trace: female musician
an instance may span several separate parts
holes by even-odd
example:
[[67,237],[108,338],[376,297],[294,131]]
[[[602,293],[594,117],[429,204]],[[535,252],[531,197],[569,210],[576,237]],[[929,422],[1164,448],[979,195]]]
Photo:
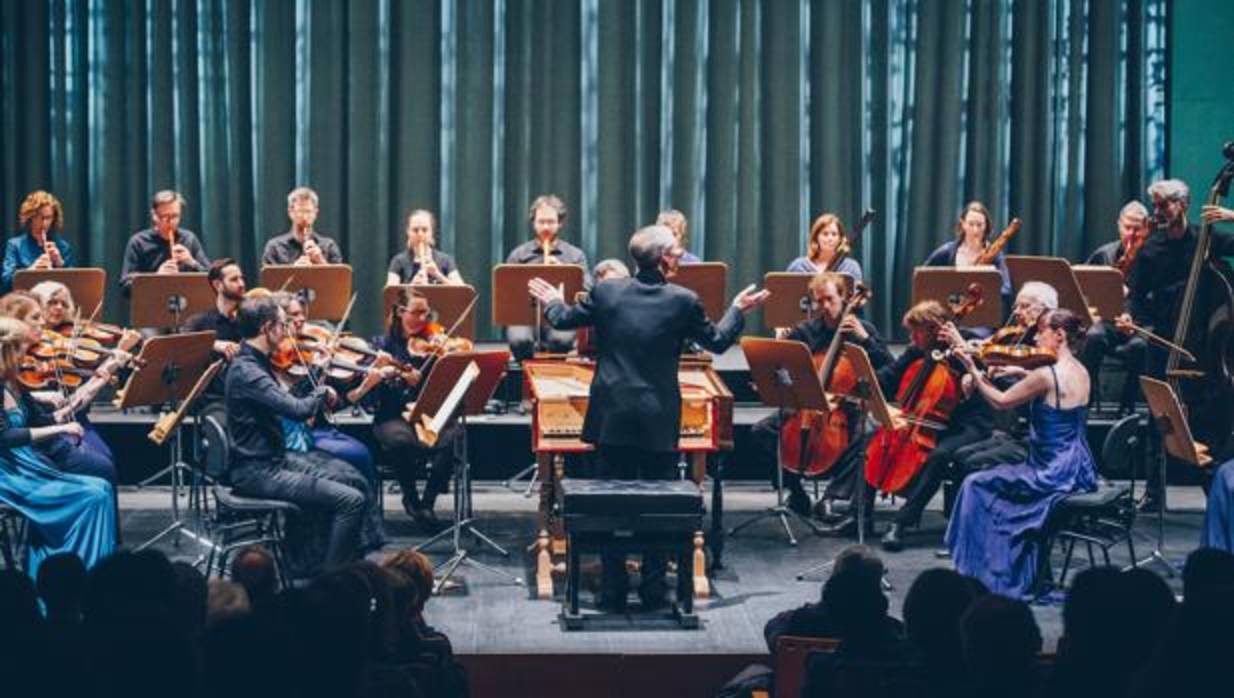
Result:
[[[27,195],[20,205],[18,219],[20,233],[9,239],[5,245],[3,263],[0,269],[0,293],[11,290],[15,273],[21,269],[48,269],[74,266],[75,259],[71,245],[63,237],[63,212],[61,204],[55,196],[45,191],[37,190]],[[52,231],[59,233],[53,238]]]
[[824,213],[815,219],[811,226],[807,254],[792,261],[787,268],[787,272],[803,272],[814,273],[822,271],[831,271],[848,275],[856,282],[863,281],[863,273],[860,263],[850,255],[851,247],[843,225],[838,216],[831,213]]
[[[374,385],[366,382],[346,396],[354,402],[361,400],[370,389],[376,391],[376,411],[374,417],[374,435],[395,469],[402,491],[402,502],[405,510],[425,533],[435,533],[443,526],[432,511],[437,497],[446,490],[457,461],[455,445],[462,432],[457,425],[450,426],[441,434],[436,445],[430,449],[423,445],[412,427],[402,416],[406,406],[418,398],[422,377],[419,370],[397,377],[389,377]],[[372,340],[373,347],[388,354],[396,361],[419,369],[426,366],[429,356],[412,354],[411,345],[415,339],[428,340],[442,333],[441,327],[430,321],[430,306],[425,297],[409,289],[401,289],[396,303],[391,307],[385,334]],[[427,465],[428,470],[423,493],[418,491],[417,478]]]
[[[684,251],[677,263],[682,264],[694,264],[702,261],[699,257],[688,250],[688,220],[681,211],[674,209],[665,209],[658,214],[655,224],[665,226],[673,233],[678,245]],[[601,280],[597,275],[596,279]],[[597,269],[601,265],[597,264]]]
[[458,270],[455,261],[451,256],[436,249],[437,220],[432,213],[423,209],[416,209],[409,214],[405,230],[407,249],[394,256],[389,265],[386,285],[409,284],[463,284],[464,280]]
[[[955,239],[945,243],[933,251],[924,261],[923,266],[953,266],[959,268],[974,266],[985,252],[990,242],[993,226],[992,219],[985,205],[976,200],[966,205],[955,227]],[[992,261],[1002,278],[1002,286],[1000,291],[1005,298],[1009,298],[1012,292],[1011,278],[1005,263],[1005,255],[1000,251]]]
[[0,377],[3,381],[3,410],[0,417],[0,501],[17,510],[30,522],[34,532],[29,538],[29,552],[25,569],[31,577],[37,577],[39,564],[48,556],[61,552],[74,552],[89,566],[111,553],[116,537],[116,513],[113,488],[106,480],[90,476],[66,473],[53,466],[42,453],[30,447],[53,437],[80,438],[82,427],[74,422],[45,426],[29,426],[29,416],[16,379],[18,368],[36,333],[32,327],[14,318],[0,317]]
[[1036,535],[1046,524],[1054,505],[1070,493],[1093,491],[1096,487],[1095,464],[1086,439],[1086,418],[1090,383],[1088,373],[1071,349],[1084,331],[1078,318],[1068,310],[1052,310],[1038,320],[1037,346],[1055,351],[1058,363],[1025,372],[1023,379],[1006,391],[1000,390],[980,371],[966,351],[957,353],[979,392],[996,409],[1005,410],[1029,403],[1031,431],[1026,462],[1002,465],[967,477],[960,490],[945,538],[958,572],[979,578],[992,592],[1016,598],[1029,598],[1038,579],[1038,556],[1044,552]]

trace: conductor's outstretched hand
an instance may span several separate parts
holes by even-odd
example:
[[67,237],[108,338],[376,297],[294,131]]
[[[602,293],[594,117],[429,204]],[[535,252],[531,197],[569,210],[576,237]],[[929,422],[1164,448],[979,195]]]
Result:
[[528,280],[528,289],[529,293],[543,304],[547,305],[554,301],[560,301],[564,302],[564,292],[559,288],[538,277]]
[[770,291],[766,289],[756,291],[756,285],[750,284],[734,297],[732,305],[740,311],[745,313],[763,305],[771,295]]

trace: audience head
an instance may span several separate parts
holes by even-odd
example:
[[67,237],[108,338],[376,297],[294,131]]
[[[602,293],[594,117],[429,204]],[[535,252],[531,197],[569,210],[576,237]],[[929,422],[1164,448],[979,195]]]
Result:
[[1011,688],[1014,693],[1024,695],[1032,692],[1034,661],[1042,646],[1042,638],[1038,626],[1028,605],[1024,602],[992,594],[975,599],[960,620],[961,643],[966,666],[980,690],[987,690],[996,686]]
[[882,562],[868,547],[859,545],[847,548],[837,558],[833,572],[823,587],[821,597],[823,605],[834,620],[840,637],[847,641],[862,637],[880,637],[886,626],[885,619],[888,603],[881,586],[884,569]]
[[233,557],[230,570],[231,579],[243,587],[252,606],[258,608],[267,604],[275,595],[278,589],[278,578],[275,560],[268,550],[259,545],[251,545],[243,548]]
[[382,562],[382,567],[402,577],[401,583],[396,578],[396,589],[401,595],[401,605],[412,617],[419,618],[427,601],[432,594],[434,581],[432,565],[425,555],[413,549],[405,549],[387,555]]
[[1186,559],[1183,570],[1184,600],[1197,596],[1211,594],[1234,594],[1234,553],[1215,548],[1208,547],[1195,550]]
[[87,571],[83,562],[75,553],[64,552],[52,555],[43,560],[38,569],[37,576],[37,586],[38,592],[47,610],[47,618],[75,622],[80,621],[86,585]]
[[906,632],[910,642],[931,663],[961,664],[963,660],[960,638],[960,619],[973,600],[980,596],[977,587],[967,578],[951,569],[934,568],[923,571],[911,585],[904,600],[903,611]]
[[205,619],[205,630],[210,630],[224,623],[247,616],[251,610],[250,600],[244,587],[233,581],[218,579],[211,579],[208,584]]

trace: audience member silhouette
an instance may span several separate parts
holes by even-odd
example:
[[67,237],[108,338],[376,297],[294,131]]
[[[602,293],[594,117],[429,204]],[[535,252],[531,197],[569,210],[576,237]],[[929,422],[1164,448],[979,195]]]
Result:
[[236,553],[232,560],[230,571],[231,580],[244,587],[250,604],[255,609],[266,606],[274,597],[278,590],[279,583],[275,561],[270,552],[260,545],[252,545],[243,548]]
[[251,607],[247,593],[244,587],[232,581],[220,579],[211,579],[208,584],[206,609],[205,626],[206,631],[211,630],[224,623],[247,616],[251,611]]
[[433,567],[424,555],[414,550],[408,549],[389,554],[382,562],[382,568],[389,572],[394,612],[397,620],[398,633],[394,646],[394,661],[406,668],[426,695],[450,698],[469,695],[469,682],[465,669],[455,660],[449,638],[428,624],[424,616],[424,608],[433,591]]
[[1042,638],[1038,626],[1028,605],[1022,601],[992,594],[988,594],[975,599],[961,618],[961,643],[966,666],[975,695],[1019,698],[1035,695],[1039,682],[1035,659],[1042,648]]
[[967,690],[968,678],[965,668],[960,633],[960,619],[971,603],[986,592],[983,586],[976,580],[949,569],[935,568],[922,572],[909,588],[903,604],[904,624],[914,660],[920,664],[927,694],[931,696],[959,695]]

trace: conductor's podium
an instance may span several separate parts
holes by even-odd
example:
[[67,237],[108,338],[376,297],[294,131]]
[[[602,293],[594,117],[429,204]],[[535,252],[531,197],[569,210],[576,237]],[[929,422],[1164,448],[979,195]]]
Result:
[[566,630],[582,628],[584,617],[579,610],[580,556],[585,553],[658,551],[674,557],[677,563],[677,590],[672,612],[683,628],[698,628],[699,622],[693,607],[693,582],[689,571],[693,555],[701,553],[701,535],[697,534],[702,525],[703,503],[699,487],[690,480],[613,480],[564,478],[559,487],[561,510],[567,542],[567,576],[562,618]]

